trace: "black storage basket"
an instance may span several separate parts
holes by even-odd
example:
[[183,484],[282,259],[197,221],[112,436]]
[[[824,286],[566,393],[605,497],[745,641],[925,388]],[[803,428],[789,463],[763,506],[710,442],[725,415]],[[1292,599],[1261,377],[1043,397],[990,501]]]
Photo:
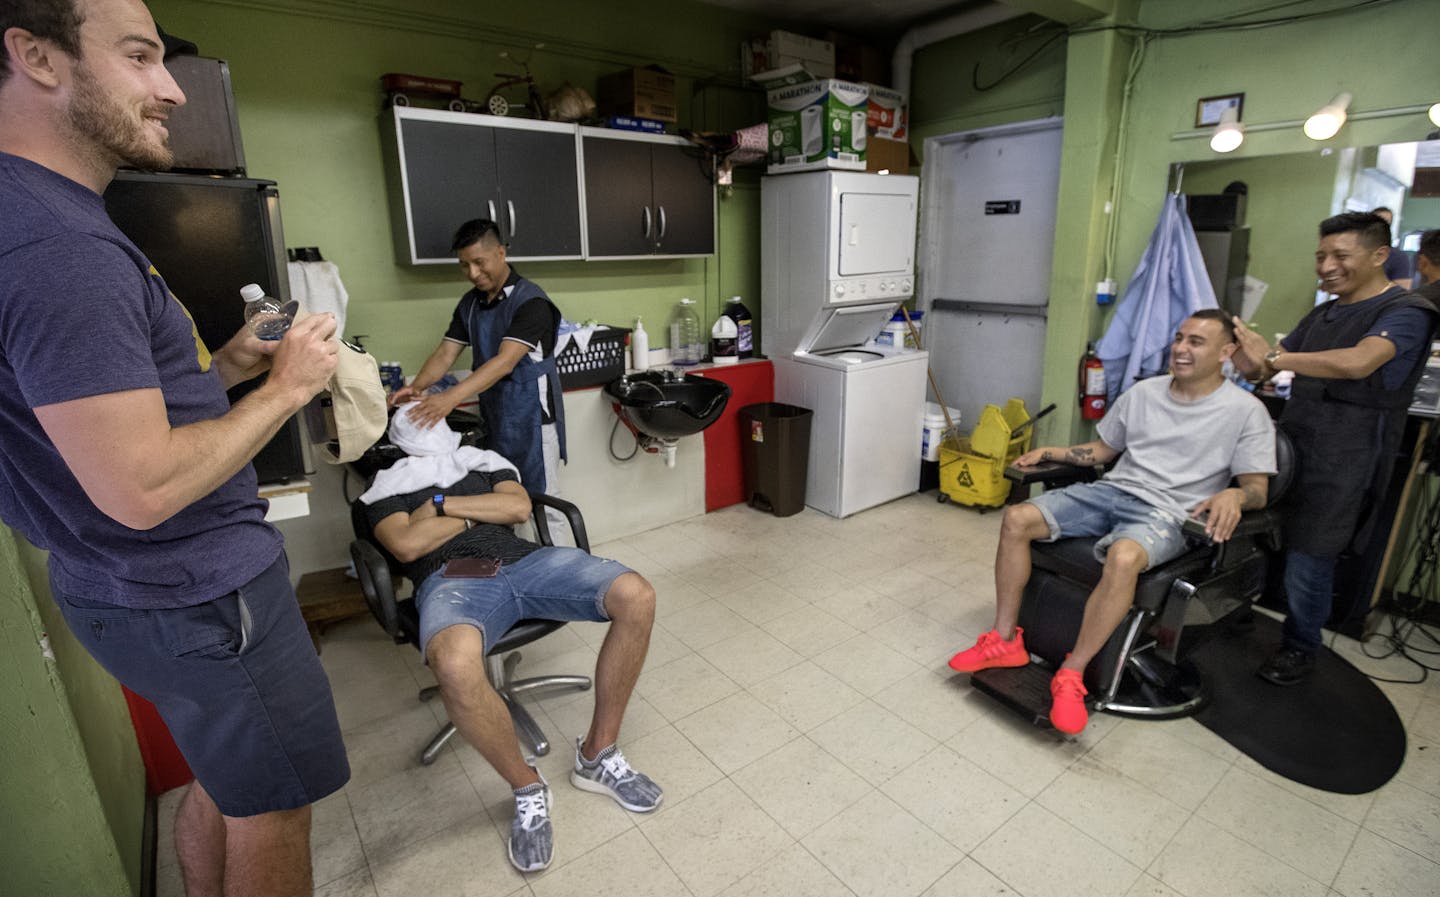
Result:
[[562,389],[572,389],[603,385],[623,375],[626,369],[626,350],[630,329],[612,327],[607,330],[597,330],[592,334],[586,351],[581,352],[573,340],[556,358]]

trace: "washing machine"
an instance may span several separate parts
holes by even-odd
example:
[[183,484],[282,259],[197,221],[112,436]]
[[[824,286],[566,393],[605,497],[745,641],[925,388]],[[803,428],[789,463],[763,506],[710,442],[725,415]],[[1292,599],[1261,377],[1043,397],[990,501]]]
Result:
[[806,487],[806,504],[834,517],[844,517],[915,492],[919,481],[928,353],[909,348],[874,344],[870,339],[895,310],[894,302],[879,308],[835,310],[810,343],[792,353],[774,358],[776,400],[813,410]]

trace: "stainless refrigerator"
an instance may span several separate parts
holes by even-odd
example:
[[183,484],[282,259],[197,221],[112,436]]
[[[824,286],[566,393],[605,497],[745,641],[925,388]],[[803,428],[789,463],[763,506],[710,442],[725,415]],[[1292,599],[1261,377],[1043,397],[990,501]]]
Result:
[[[234,335],[243,323],[243,304],[238,289],[248,283],[258,283],[269,295],[288,300],[289,287],[278,194],[275,183],[259,179],[121,171],[104,194],[107,210],[115,224],[140,248],[192,316],[201,338],[212,353]],[[313,470],[300,417],[292,417],[253,460],[260,483],[286,482]],[[258,385],[257,380],[235,386],[229,393],[232,404]]]

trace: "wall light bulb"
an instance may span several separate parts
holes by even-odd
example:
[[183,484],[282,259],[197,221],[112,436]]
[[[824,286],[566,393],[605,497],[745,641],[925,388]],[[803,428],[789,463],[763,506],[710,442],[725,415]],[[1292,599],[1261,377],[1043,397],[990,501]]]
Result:
[[1428,111],[1428,116],[1430,120],[1435,126],[1440,127],[1440,102],[1437,102],[1430,107]]
[[1352,98],[1349,92],[1341,92],[1333,100],[1307,119],[1304,125],[1304,133],[1312,140],[1327,140],[1335,136],[1346,121],[1348,107]]
[[1239,121],[1236,109],[1232,107],[1224,110],[1210,141],[1211,149],[1218,153],[1228,153],[1233,151],[1241,145],[1244,139],[1243,128]]

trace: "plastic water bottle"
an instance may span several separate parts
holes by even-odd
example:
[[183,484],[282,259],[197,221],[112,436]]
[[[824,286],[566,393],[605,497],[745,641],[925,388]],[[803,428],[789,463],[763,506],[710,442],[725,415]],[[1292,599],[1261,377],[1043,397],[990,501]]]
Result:
[[278,299],[268,296],[258,284],[250,283],[241,288],[240,293],[245,302],[244,319],[254,335],[261,340],[279,340],[290,327],[299,303],[294,300],[282,303]]
[[671,359],[673,364],[685,366],[698,364],[704,357],[704,346],[701,336],[700,324],[693,300],[687,297],[681,299],[675,309],[670,322]]
[[723,311],[724,315],[730,318],[736,323],[737,331],[738,358],[753,358],[753,318],[751,312],[743,303],[741,297],[737,295],[729,298]]

